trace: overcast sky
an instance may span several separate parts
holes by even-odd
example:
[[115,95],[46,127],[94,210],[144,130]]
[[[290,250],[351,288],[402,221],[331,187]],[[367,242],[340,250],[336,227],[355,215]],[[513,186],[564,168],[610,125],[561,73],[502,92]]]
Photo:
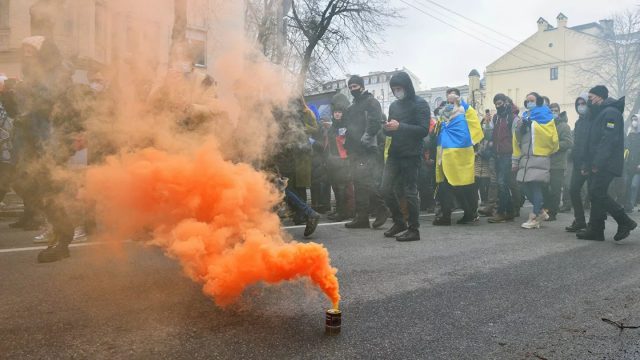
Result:
[[[373,58],[364,53],[360,61],[356,59],[346,70],[351,73],[366,74],[371,71],[390,71],[404,66],[416,74],[421,80],[423,89],[441,86],[459,86],[468,83],[468,73],[475,68],[482,74],[487,66],[518,43],[502,36],[498,35],[435,5],[425,0],[404,0],[446,22],[454,25],[487,41],[497,47],[497,49],[436,20],[407,5],[401,0],[389,0],[392,5],[402,9],[403,19],[398,20],[398,24],[385,32],[383,47],[390,54]],[[537,19],[542,16],[555,27],[556,17],[561,11],[569,18],[568,27],[597,21],[604,18],[615,12],[638,6],[640,0],[573,0],[569,1],[549,0],[516,1],[507,0],[432,0],[468,17],[481,24],[521,41],[537,32]]]

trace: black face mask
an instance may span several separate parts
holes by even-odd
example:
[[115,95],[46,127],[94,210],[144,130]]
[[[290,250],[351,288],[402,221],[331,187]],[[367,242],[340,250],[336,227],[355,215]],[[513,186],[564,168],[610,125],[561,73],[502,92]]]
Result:
[[352,90],[350,91],[351,95],[355,98],[358,98],[362,93],[362,89],[357,89],[359,90]]
[[497,112],[502,115],[506,114],[507,113],[509,108],[508,109],[507,105],[502,105],[504,106],[496,107]]

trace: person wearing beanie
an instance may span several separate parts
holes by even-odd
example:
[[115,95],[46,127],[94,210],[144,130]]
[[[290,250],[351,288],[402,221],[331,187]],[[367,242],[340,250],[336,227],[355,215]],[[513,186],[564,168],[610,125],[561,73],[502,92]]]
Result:
[[376,209],[376,218],[372,226],[377,229],[387,221],[388,212],[378,188],[375,184],[375,179],[377,175],[377,157],[380,147],[385,145],[378,142],[378,135],[381,130],[384,117],[380,103],[364,88],[364,81],[362,77],[355,75],[348,80],[348,85],[354,101],[343,116],[344,127],[346,128],[344,147],[347,151],[354,185],[355,199],[355,219],[345,225],[348,229],[370,228],[369,213],[371,207]]
[[[389,110],[389,121],[384,124],[384,133],[391,138],[391,144],[389,148],[382,185],[385,200],[391,212],[394,224],[384,235],[388,237],[396,237],[396,241],[415,241],[420,240],[419,205],[417,182],[418,174],[423,154],[424,138],[428,135],[431,110],[428,104],[423,98],[416,96],[414,87],[410,77],[406,72],[398,72],[390,79],[390,86],[397,100],[392,103]],[[405,198],[408,210],[408,225],[405,220],[400,207],[399,199],[402,194]]]
[[570,154],[570,160],[572,163],[572,169],[570,179],[570,184],[568,188],[570,193],[570,198],[574,214],[574,219],[571,225],[564,229],[568,232],[576,233],[583,230],[587,227],[584,210],[582,193],[584,185],[588,178],[582,170],[585,159],[586,148],[589,134],[590,121],[589,116],[589,109],[587,104],[588,98],[586,93],[579,96],[575,102],[575,109],[579,116],[575,124],[573,133],[574,145]]
[[581,169],[582,173],[589,177],[589,195],[591,202],[591,209],[589,223],[586,230],[577,233],[578,239],[604,241],[605,220],[608,213],[614,218],[618,225],[618,230],[614,237],[615,242],[624,239],[637,227],[637,223],[628,217],[623,207],[610,197],[607,190],[614,179],[623,175],[624,159],[624,126],[623,113],[625,105],[624,97],[618,100],[609,97],[608,90],[605,86],[599,85],[590,90],[588,96],[588,102],[591,120],[586,148],[586,156]]
[[354,210],[352,206],[353,201],[349,201],[349,195],[353,195],[352,187],[350,177],[348,154],[344,147],[346,136],[346,131],[344,119],[344,114],[349,106],[349,100],[344,94],[338,93],[332,99],[331,105],[332,119],[327,138],[328,142],[327,171],[330,185],[335,195],[335,211],[329,214],[328,218],[333,221],[340,222],[349,219]]

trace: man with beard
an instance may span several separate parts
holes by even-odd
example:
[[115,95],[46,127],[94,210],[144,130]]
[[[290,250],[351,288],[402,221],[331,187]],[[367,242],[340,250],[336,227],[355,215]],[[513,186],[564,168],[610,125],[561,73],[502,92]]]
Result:
[[[369,215],[370,204],[376,209],[376,219],[373,224],[373,228],[377,228],[383,225],[387,219],[387,210],[378,189],[375,185],[376,159],[380,145],[378,139],[378,135],[381,129],[383,121],[383,113],[380,103],[364,88],[364,78],[354,75],[349,79],[348,84],[351,93],[354,99],[352,104],[346,111],[344,118],[346,129],[346,137],[344,146],[348,153],[354,184],[356,211],[355,219],[345,225],[348,229],[370,228]],[[374,204],[369,203],[374,200]]]
[[608,97],[608,89],[600,84],[589,91],[590,124],[585,161],[582,166],[582,173],[589,176],[589,194],[591,202],[591,212],[588,226],[586,230],[577,234],[578,239],[587,240],[604,241],[605,220],[608,212],[618,224],[618,230],[614,237],[615,241],[623,240],[637,227],[637,223],[628,217],[623,207],[611,198],[607,191],[613,179],[623,174],[624,156],[624,122],[622,113],[624,109],[624,98],[617,100]]
[[[415,241],[420,240],[419,225],[419,209],[417,183],[419,169],[423,154],[424,138],[428,135],[431,112],[428,103],[420,97],[416,96],[414,86],[408,74],[404,72],[399,72],[390,79],[390,86],[397,100],[392,103],[389,110],[389,120],[384,126],[384,134],[391,137],[391,143],[385,168],[382,187],[386,202],[391,212],[394,224],[392,228],[384,233],[386,237],[396,237],[396,241]],[[399,197],[402,193],[405,197],[408,210],[408,225],[404,219],[399,202]]]

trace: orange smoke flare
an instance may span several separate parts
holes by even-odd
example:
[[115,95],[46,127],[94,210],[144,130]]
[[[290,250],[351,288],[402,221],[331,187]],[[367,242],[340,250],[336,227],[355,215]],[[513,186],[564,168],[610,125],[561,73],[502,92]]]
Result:
[[226,306],[237,300],[247,286],[261,282],[273,284],[283,281],[307,277],[322,290],[337,309],[340,298],[336,269],[330,266],[329,252],[321,245],[314,243],[297,243],[281,230],[279,217],[271,211],[282,198],[264,175],[246,164],[235,164],[225,160],[213,146],[205,146],[193,156],[171,154],[155,149],[146,149],[135,153],[110,158],[106,164],[89,170],[87,175],[86,198],[96,202],[98,218],[111,240],[120,240],[134,235],[145,229],[153,231],[153,237],[146,243],[161,247],[168,256],[178,259],[187,275],[195,281],[203,283],[203,292],[213,297],[218,306]]

